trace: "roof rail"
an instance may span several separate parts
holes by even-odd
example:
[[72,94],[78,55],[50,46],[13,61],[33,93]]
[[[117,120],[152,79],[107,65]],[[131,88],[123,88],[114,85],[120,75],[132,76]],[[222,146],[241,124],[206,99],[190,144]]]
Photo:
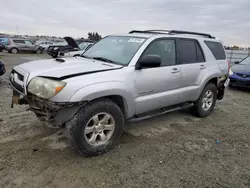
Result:
[[209,34],[204,33],[192,32],[188,31],[174,30],[147,30],[141,31],[137,30],[133,30],[129,32],[130,34],[133,33],[143,33],[158,34],[170,34],[168,35],[175,34],[186,34],[195,35],[204,36],[210,38],[216,38],[214,37]]

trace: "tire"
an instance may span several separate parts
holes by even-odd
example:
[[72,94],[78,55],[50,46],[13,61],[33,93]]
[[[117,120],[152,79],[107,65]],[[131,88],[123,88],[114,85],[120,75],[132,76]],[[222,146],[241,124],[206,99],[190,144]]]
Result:
[[57,58],[57,55],[52,55],[53,58]]
[[36,52],[36,54],[41,54],[42,52],[42,50],[41,49],[37,49]]
[[[68,132],[69,140],[72,147],[82,155],[86,157],[99,155],[104,153],[108,151],[114,147],[121,136],[123,131],[124,121],[124,117],[122,112],[120,108],[112,101],[107,99],[98,100],[88,104],[82,107],[76,114],[66,125]],[[99,124],[104,118],[109,119],[103,123],[103,125]],[[105,137],[102,135],[105,134]]]
[[18,49],[17,48],[13,48],[9,50],[11,51],[10,52],[14,54],[18,53]]
[[[216,103],[217,95],[217,89],[216,85],[212,83],[208,83],[203,90],[200,96],[197,101],[196,100],[192,109],[193,114],[198,117],[202,117],[203,118],[209,116],[211,112],[212,112],[214,107]],[[212,100],[210,97],[207,97],[208,95],[210,96],[211,93],[212,97]],[[206,105],[203,104],[206,103]]]

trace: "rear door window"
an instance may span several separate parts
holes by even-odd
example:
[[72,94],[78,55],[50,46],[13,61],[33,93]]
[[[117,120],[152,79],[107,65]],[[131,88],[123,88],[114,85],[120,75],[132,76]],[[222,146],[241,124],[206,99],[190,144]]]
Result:
[[214,56],[216,60],[222,60],[226,59],[226,56],[224,48],[220,42],[208,41],[204,41],[205,43],[208,47]]
[[197,58],[196,56],[197,60],[196,58],[197,62],[205,62],[205,60],[204,55],[199,43],[197,42],[199,41],[195,41],[196,45],[196,54]]
[[17,39],[13,40],[14,43],[19,44],[25,44],[24,40],[15,40]]
[[205,60],[203,52],[197,40],[189,39],[178,39],[177,42],[177,46],[178,60],[180,64],[185,64],[198,63],[205,62]]
[[179,61],[180,64],[183,64],[196,63],[196,50],[195,41],[193,40],[183,39],[179,39],[177,43],[177,49]]

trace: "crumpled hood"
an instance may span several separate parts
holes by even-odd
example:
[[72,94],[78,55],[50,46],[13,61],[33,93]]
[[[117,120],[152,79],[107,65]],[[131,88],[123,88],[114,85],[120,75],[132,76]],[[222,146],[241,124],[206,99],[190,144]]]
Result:
[[96,60],[83,58],[82,57],[78,57],[76,58],[70,58],[50,59],[34,61],[33,61],[19,65],[18,67],[26,71],[30,74],[29,79],[29,80],[36,76],[40,76],[49,77],[59,78],[63,79],[65,77],[70,77],[76,75],[91,73],[122,68],[122,66],[108,63]]
[[243,64],[237,64],[231,67],[231,68],[233,72],[237,73],[241,73],[250,74],[250,65],[246,64],[245,65]]

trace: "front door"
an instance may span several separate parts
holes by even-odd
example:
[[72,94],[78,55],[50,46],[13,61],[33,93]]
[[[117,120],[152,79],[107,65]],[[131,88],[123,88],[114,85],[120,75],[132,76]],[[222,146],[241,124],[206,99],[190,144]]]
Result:
[[150,45],[144,52],[142,56],[150,54],[159,55],[161,58],[161,66],[156,68],[148,68],[139,70],[135,70],[135,85],[137,93],[136,92],[137,96],[135,100],[136,106],[136,114],[139,114],[164,107],[180,103],[180,71],[179,67],[176,63],[175,40],[162,38],[164,39],[158,39],[150,44]]
[[25,50],[27,51],[31,51],[29,52],[35,51],[35,45],[29,40],[25,40]]

